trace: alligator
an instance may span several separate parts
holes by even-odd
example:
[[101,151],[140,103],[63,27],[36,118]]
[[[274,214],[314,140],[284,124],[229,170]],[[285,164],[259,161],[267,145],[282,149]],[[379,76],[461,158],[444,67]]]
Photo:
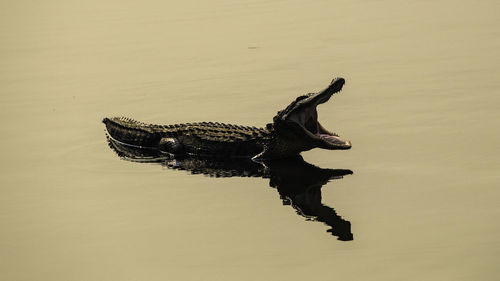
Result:
[[321,222],[330,227],[327,232],[343,241],[353,241],[353,234],[351,230],[351,223],[338,215],[335,209],[322,203],[322,197],[321,190],[322,186],[335,179],[337,180],[353,173],[350,169],[330,169],[320,168],[308,163],[299,155],[285,159],[274,159],[262,162],[257,162],[247,158],[222,158],[216,159],[193,156],[179,157],[163,153],[157,149],[151,148],[139,148],[135,146],[131,146],[115,141],[108,136],[108,146],[122,159],[133,162],[160,164],[170,169],[187,171],[194,175],[200,174],[215,178],[242,177],[249,177],[269,179],[269,186],[277,190],[283,205],[288,205],[295,209],[296,213],[309,221]]
[[271,123],[267,124],[265,128],[260,128],[212,122],[189,123],[170,125],[159,125],[149,124],[122,117],[104,118],[103,122],[110,138],[117,142],[140,148],[155,149],[178,157],[192,155],[223,158],[251,158],[257,161],[261,160],[286,158],[298,155],[303,151],[319,148],[334,150],[345,150],[351,148],[351,142],[341,139],[338,135],[327,130],[318,121],[317,106],[328,101],[333,94],[340,92],[345,82],[344,78],[334,78],[327,88],[317,93],[311,93],[297,97],[288,107],[278,112]]

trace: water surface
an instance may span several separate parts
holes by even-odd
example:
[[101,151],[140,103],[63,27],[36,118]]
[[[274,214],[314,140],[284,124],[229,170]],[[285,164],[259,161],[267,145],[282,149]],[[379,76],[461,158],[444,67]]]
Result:
[[[500,51],[498,3],[494,1],[308,1],[238,1],[184,2],[140,1],[5,1],[0,4],[0,153],[0,280],[302,280],[306,278],[354,280],[496,280],[499,274],[500,230],[498,155]],[[297,210],[286,204],[266,177],[209,177],[170,169],[164,166],[120,160],[107,144],[101,119],[107,116],[126,116],[152,123],[216,121],[261,127],[298,95],[323,89],[335,75],[346,78],[345,90],[318,108],[321,123],[354,143],[350,151],[313,150],[302,154],[305,161],[323,169],[347,169],[355,172],[321,186],[321,202],[350,224],[352,240],[342,241],[327,231],[332,227],[297,214]]]

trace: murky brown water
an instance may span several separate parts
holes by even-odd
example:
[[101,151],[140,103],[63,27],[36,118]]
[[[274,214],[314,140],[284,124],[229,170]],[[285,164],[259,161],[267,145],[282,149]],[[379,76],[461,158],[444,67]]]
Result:
[[[336,1],[227,1],[167,3],[160,1],[79,1],[3,1],[0,5],[0,153],[0,280],[331,280],[498,280],[500,251],[499,154],[500,20],[497,1]],[[343,92],[318,109],[322,123],[353,142],[351,151],[314,150],[303,154],[306,161],[322,168],[351,169],[355,173],[322,186],[322,203],[351,225],[353,241],[340,241],[327,232],[329,226],[300,217],[291,206],[284,205],[276,188],[269,188],[269,179],[232,177],[217,179],[164,168],[159,165],[127,162],[119,159],[107,146],[101,121],[104,116],[124,115],[152,123],[171,123],[207,120],[261,126],[299,94],[324,88],[335,75],[348,79]]]

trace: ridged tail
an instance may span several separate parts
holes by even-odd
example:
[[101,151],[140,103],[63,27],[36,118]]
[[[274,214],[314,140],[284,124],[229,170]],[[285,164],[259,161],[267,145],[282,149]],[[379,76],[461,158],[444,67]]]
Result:
[[157,131],[153,125],[150,125],[130,119],[121,117],[113,117],[111,118],[104,118],[103,123],[105,124],[108,135],[113,139],[122,143],[135,146],[146,147],[157,147],[161,139],[161,134]]

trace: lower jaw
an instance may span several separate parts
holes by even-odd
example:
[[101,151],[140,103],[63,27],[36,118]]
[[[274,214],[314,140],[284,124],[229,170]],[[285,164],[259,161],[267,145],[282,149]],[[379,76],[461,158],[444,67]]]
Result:
[[319,134],[321,133],[315,135],[322,139],[332,142],[336,142],[341,141],[343,142],[339,137],[327,134]]
[[326,134],[322,134],[318,133],[320,134],[316,134],[316,136],[325,141],[333,145],[337,145],[341,146],[346,144],[346,141],[342,140],[340,137],[332,135]]

